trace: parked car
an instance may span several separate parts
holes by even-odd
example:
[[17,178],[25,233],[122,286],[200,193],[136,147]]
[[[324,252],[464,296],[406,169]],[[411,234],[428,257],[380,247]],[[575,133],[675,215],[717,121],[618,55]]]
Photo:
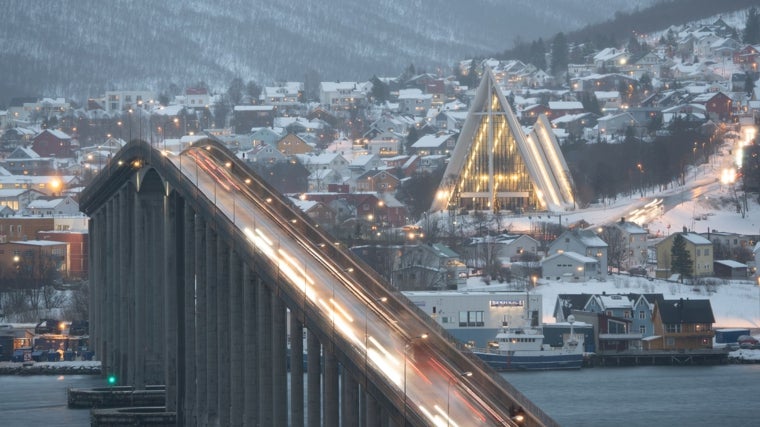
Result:
[[741,348],[747,349],[751,349],[760,348],[760,343],[757,339],[752,336],[748,335],[742,335],[737,338],[737,342]]
[[644,267],[640,266],[636,266],[628,270],[629,274],[633,276],[645,276],[647,275],[647,271]]

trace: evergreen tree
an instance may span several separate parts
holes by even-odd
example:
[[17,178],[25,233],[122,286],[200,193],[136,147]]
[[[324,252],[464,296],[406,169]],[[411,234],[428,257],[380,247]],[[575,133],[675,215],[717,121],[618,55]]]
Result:
[[758,12],[757,8],[753,7],[749,11],[747,17],[743,34],[743,39],[744,43],[749,44],[755,44],[760,43],[760,16]]
[[243,91],[245,87],[244,83],[242,79],[236,76],[231,82],[228,88],[227,93],[228,99],[232,106],[239,105],[242,99],[243,95]]
[[390,90],[387,84],[383,82],[375,75],[369,80],[372,84],[372,88],[371,92],[373,99],[374,97],[375,102],[382,103],[388,100],[390,96]]
[[568,43],[564,33],[560,32],[553,39],[551,53],[551,70],[553,75],[559,76],[567,71],[568,59],[569,54],[568,49]]
[[671,248],[671,272],[681,274],[681,276],[690,277],[692,272],[693,264],[689,253],[686,248],[686,242],[682,234],[680,233],[675,236],[673,241],[673,245]]
[[259,98],[262,92],[262,88],[255,81],[251,80],[246,84],[245,93],[250,97],[252,105],[258,103]]
[[745,75],[745,90],[748,96],[751,98],[755,88],[755,79],[752,73],[746,72]]

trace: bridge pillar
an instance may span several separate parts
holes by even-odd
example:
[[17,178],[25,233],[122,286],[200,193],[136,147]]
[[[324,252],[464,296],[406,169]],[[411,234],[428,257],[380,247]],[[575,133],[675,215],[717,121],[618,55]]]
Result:
[[290,411],[290,417],[291,427],[303,427],[304,423],[304,388],[303,331],[303,325],[294,311],[291,309],[290,316]]
[[182,312],[181,327],[179,332],[180,340],[178,348],[181,380],[178,386],[179,391],[177,416],[179,425],[192,426],[197,425],[196,414],[197,373],[195,368],[196,346],[195,336],[197,332],[195,322],[195,307],[196,303],[195,292],[195,254],[196,242],[195,213],[190,204],[185,199],[183,211],[183,232],[182,263],[183,275],[181,308]]
[[245,354],[244,331],[243,279],[241,272],[243,267],[238,253],[233,249],[230,253],[229,264],[229,282],[230,290],[229,295],[230,315],[228,320],[229,328],[230,378],[230,419],[229,426],[243,426],[244,398],[244,358]]
[[217,237],[217,298],[217,327],[218,381],[218,392],[217,399],[219,426],[230,426],[230,396],[231,389],[230,366],[231,362],[230,323],[230,264],[231,252],[229,247],[222,239]]
[[195,320],[196,333],[195,338],[195,351],[194,360],[196,373],[197,387],[195,396],[196,402],[194,416],[197,425],[205,425],[207,418],[207,361],[207,327],[208,321],[207,304],[206,243],[206,220],[200,215],[196,215],[194,239],[194,255],[196,299]]
[[165,409],[170,412],[176,412],[178,404],[177,400],[178,392],[178,355],[180,324],[178,313],[178,306],[181,295],[183,282],[182,278],[183,270],[179,259],[179,255],[184,247],[182,228],[184,224],[183,209],[183,200],[173,191],[165,200],[164,219],[164,293],[164,338],[165,346],[164,359],[165,371],[164,382],[166,393]]
[[307,333],[307,421],[309,427],[318,427],[322,426],[321,409],[321,346],[316,334],[309,330]]
[[134,271],[132,240],[129,238],[133,229],[132,187],[128,185],[119,191],[118,198],[120,203],[118,224],[119,232],[119,253],[118,258],[120,259],[119,278],[120,297],[119,312],[120,327],[119,332],[120,362],[119,378],[122,383],[126,383],[131,375],[131,366],[134,362],[130,356],[131,350],[134,346],[132,326],[134,321],[133,306],[133,290],[131,285],[134,281],[133,275]]
[[258,327],[258,347],[259,355],[258,360],[259,364],[258,368],[259,376],[259,425],[264,426],[270,426],[274,423],[273,416],[273,373],[272,324],[272,298],[271,293],[261,280],[261,278],[257,278],[257,307],[258,317],[257,321]]
[[217,275],[217,234],[207,222],[206,227],[206,246],[205,250],[206,260],[206,308],[207,314],[206,345],[207,349],[206,362],[207,401],[206,406],[207,420],[206,425],[217,425],[219,412],[218,404],[219,382],[218,373],[219,352],[217,320],[217,294],[218,290]]
[[135,270],[134,295],[134,328],[130,333],[134,338],[134,345],[132,349],[132,364],[130,383],[137,389],[145,389],[145,364],[147,341],[147,333],[146,286],[146,261],[145,244],[147,231],[146,226],[146,215],[142,200],[139,193],[135,191],[133,195],[134,218],[133,245]]
[[365,425],[368,427],[381,427],[381,410],[380,406],[375,398],[365,390],[363,394],[365,401]]
[[340,374],[341,378],[341,425],[346,427],[359,425],[359,390],[358,383],[348,370],[344,368]]
[[257,315],[257,290],[258,280],[254,280],[254,275],[249,266],[244,266],[242,283],[243,294],[242,298],[245,309],[243,315],[243,339],[245,352],[243,373],[244,381],[244,425],[249,426],[257,425],[259,414],[259,357]]
[[118,369],[116,354],[116,349],[117,345],[115,344],[117,324],[115,314],[119,302],[116,298],[115,291],[115,282],[117,278],[114,273],[116,260],[114,244],[118,241],[118,237],[115,232],[118,228],[115,225],[114,217],[115,213],[115,198],[110,198],[106,203],[106,214],[105,223],[107,240],[111,243],[106,246],[105,281],[103,285],[106,297],[106,327],[104,337],[104,341],[106,346],[104,355],[106,361],[104,369],[107,375],[116,374]]
[[287,382],[287,313],[285,305],[283,301],[275,292],[271,292],[272,298],[272,330],[271,328],[273,368],[272,386],[274,421],[272,425],[284,427],[288,425],[288,405]]
[[324,386],[323,410],[324,416],[324,425],[329,426],[339,426],[339,420],[338,362],[333,349],[327,345],[323,345],[324,371],[323,376]]

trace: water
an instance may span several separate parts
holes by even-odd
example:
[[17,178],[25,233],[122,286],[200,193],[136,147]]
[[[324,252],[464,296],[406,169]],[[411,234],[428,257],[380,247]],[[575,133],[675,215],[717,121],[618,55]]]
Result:
[[[563,426],[648,426],[652,427],[697,426],[741,426],[756,425],[760,413],[756,408],[756,400],[760,393],[760,364],[683,367],[655,366],[651,367],[593,368],[571,371],[524,372],[504,373],[504,377]],[[11,427],[21,426],[76,427],[89,425],[89,409],[68,410],[66,391],[68,387],[87,388],[104,386],[104,379],[97,376],[0,376],[0,425]]]
[[593,368],[574,371],[520,372],[502,374],[505,378],[554,419],[562,426],[668,426],[739,426],[758,425],[757,398],[760,394],[760,364],[750,365],[730,365],[675,367],[659,366],[615,368]]
[[68,409],[66,388],[91,388],[104,386],[104,379],[96,375],[72,375],[66,376],[43,375],[39,376],[0,376],[0,425],[10,427],[33,426],[56,427],[90,426],[89,409]]

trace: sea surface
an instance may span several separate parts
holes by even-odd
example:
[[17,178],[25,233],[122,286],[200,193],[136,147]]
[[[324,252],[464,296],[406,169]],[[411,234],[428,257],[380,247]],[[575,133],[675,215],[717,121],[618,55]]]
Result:
[[[589,368],[571,371],[524,372],[504,373],[504,377],[560,424],[564,426],[660,426],[664,427],[687,426],[744,426],[759,425],[760,409],[757,402],[760,397],[760,364],[683,367],[659,367]],[[98,376],[80,376],[0,376],[0,425],[9,427],[24,426],[67,427],[89,426],[89,409],[67,409],[66,388],[88,388],[104,386],[104,379]]]

